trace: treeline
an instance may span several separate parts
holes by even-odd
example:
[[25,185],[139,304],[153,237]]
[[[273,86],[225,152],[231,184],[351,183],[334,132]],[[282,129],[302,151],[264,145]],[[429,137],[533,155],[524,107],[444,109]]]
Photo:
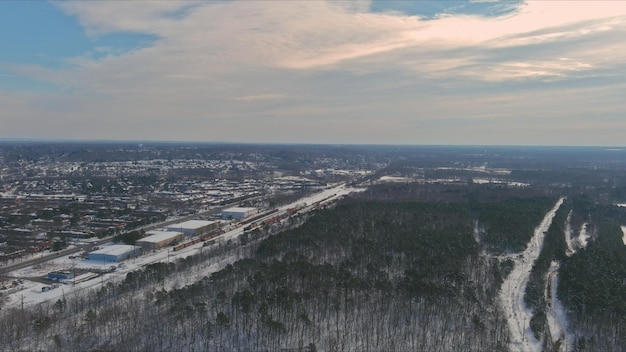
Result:
[[[245,348],[275,350],[279,347],[299,349],[303,346],[311,349],[356,351],[453,349],[458,350],[480,350],[498,347],[506,337],[505,328],[499,315],[486,309],[493,306],[497,276],[493,263],[478,257],[477,247],[472,237],[471,217],[466,205],[408,203],[404,204],[372,203],[359,202],[339,207],[334,212],[323,212],[298,230],[275,235],[261,243],[254,258],[237,263],[229,275],[216,274],[211,277],[219,287],[228,287],[234,274],[238,286],[230,293],[224,292],[234,306],[225,315],[251,333]],[[225,342],[229,349],[241,342],[241,334]],[[460,334],[450,334],[449,331],[464,331]]]
[[539,224],[544,216],[555,203],[556,198],[545,196],[539,196],[530,198],[513,198],[489,202],[472,202],[472,209],[478,221],[480,232],[481,243],[484,249],[493,254],[498,254],[516,252],[523,252],[534,232],[534,228]]
[[[529,237],[554,202],[552,197],[534,196],[525,198],[501,196],[493,189],[488,193],[469,196],[467,192],[455,202],[435,201],[430,202],[349,200],[330,210],[320,210],[301,227],[269,236],[257,231],[238,243],[204,249],[195,255],[169,263],[155,263],[130,273],[122,281],[106,283],[96,291],[68,295],[62,299],[29,308],[12,308],[3,312],[0,321],[0,346],[9,351],[49,350],[54,351],[354,351],[462,351],[507,350],[508,333],[506,321],[499,307],[497,296],[503,278],[511,269],[511,261],[502,263],[483,252],[513,252],[524,236]],[[625,215],[615,207],[601,211],[595,203],[582,200],[568,201],[557,214],[546,236],[543,251],[532,274],[526,299],[537,315],[531,324],[538,335],[544,334],[545,314],[539,307],[545,307],[543,292],[547,267],[554,258],[562,262],[558,295],[573,313],[578,348],[593,350],[617,350],[623,345],[624,289],[626,266],[618,225]],[[570,258],[565,257],[563,231],[569,208],[579,213],[591,211],[590,218],[578,214],[579,219],[613,219],[602,224],[598,240]],[[361,197],[376,197],[384,189],[378,189]],[[477,239],[475,232],[476,220],[481,228]]]
[[92,350],[107,351],[129,350],[144,351],[275,351],[283,349],[302,351],[460,350],[465,351],[503,350],[507,340],[506,323],[498,310],[495,299],[500,279],[496,261],[480,256],[472,234],[473,222],[468,204],[355,202],[322,212],[299,228],[270,237],[259,244],[253,241],[245,248],[250,255],[194,283],[170,289],[165,283],[184,273],[181,269],[194,270],[201,265],[201,258],[191,258],[176,263],[152,265],[128,275],[122,283],[105,285],[96,293],[40,307],[43,311],[24,309],[23,316],[28,323],[18,331],[9,327],[15,319],[3,317],[6,329],[1,336],[11,342],[11,350],[46,349],[64,351]]

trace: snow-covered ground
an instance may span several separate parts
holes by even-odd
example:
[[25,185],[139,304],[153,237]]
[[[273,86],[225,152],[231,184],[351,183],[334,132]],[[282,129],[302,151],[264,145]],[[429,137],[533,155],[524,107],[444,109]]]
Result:
[[547,275],[546,285],[547,319],[553,345],[559,345],[559,351],[568,351],[570,346],[572,346],[572,336],[568,332],[568,322],[566,314],[562,304],[557,296],[558,280],[558,271],[560,266],[557,261],[553,261]]
[[[175,252],[169,247],[133,258],[127,260],[113,272],[102,275],[96,278],[75,284],[69,283],[61,283],[58,287],[42,293],[42,287],[51,285],[28,280],[24,280],[20,290],[7,295],[6,307],[12,306],[17,307],[21,305],[28,306],[50,301],[55,301],[62,298],[66,295],[73,295],[85,290],[98,288],[108,282],[117,282],[123,280],[128,272],[135,270],[152,263],[159,262],[174,261],[179,258],[183,258],[203,250],[203,241]],[[116,263],[104,263],[100,261],[93,261],[82,259],[70,259],[68,255],[13,271],[10,275],[23,278],[43,277],[52,271],[79,269],[108,269]],[[348,187],[343,184],[338,184],[330,187],[320,192],[279,208],[279,211],[284,211],[302,203],[313,204],[317,202],[340,197],[347,194],[365,190]],[[220,270],[229,263],[233,263],[240,258],[231,257],[207,264],[193,270],[194,274],[186,275],[184,279],[178,278],[170,285],[179,286],[194,282],[211,273]],[[218,237],[215,245],[236,239],[243,233],[243,227],[239,226]]]
[[575,253],[575,246],[573,242],[572,235],[571,221],[572,211],[570,211],[567,218],[564,233],[566,243],[567,247],[565,253],[568,257]]
[[621,226],[621,228],[623,235],[622,240],[624,245],[626,245],[626,226]]
[[580,247],[579,249],[582,249],[586,247],[591,236],[589,233],[588,227],[589,223],[584,223],[581,227],[578,237],[578,243]]
[[491,178],[487,179],[485,178],[474,178],[473,177],[472,182],[476,184],[503,184],[514,187],[527,187],[531,185],[527,183],[526,183],[511,181],[502,180]]
[[511,258],[514,262],[514,268],[503,283],[500,292],[500,303],[507,318],[510,334],[509,350],[524,352],[541,350],[541,344],[534,336],[530,328],[529,323],[533,313],[526,306],[524,299],[524,294],[533,264],[538,257],[541,251],[545,234],[551,224],[556,212],[563,203],[564,198],[561,198],[549,212],[545,216],[539,226],[535,229],[534,234],[525,250],[520,255]]
[[574,230],[571,226],[571,220],[572,212],[570,211],[567,218],[564,233],[567,246],[565,254],[569,257],[571,256],[579,250],[586,247],[590,238],[590,235],[588,231],[588,223],[582,223],[581,227],[577,236],[573,237]]
[[378,179],[378,182],[384,183],[385,182],[414,182],[415,180],[411,178],[407,177],[389,176],[383,176]]

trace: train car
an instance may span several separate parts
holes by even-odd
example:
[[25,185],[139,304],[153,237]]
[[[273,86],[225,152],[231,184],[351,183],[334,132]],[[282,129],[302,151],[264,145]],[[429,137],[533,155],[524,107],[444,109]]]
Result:
[[275,223],[281,220],[281,217],[279,216],[274,216],[276,217],[272,217],[265,220],[261,223],[261,226],[267,226]]
[[259,214],[240,222],[240,224],[249,224],[255,222],[255,221],[272,214],[278,212],[278,209],[272,209],[272,210]]

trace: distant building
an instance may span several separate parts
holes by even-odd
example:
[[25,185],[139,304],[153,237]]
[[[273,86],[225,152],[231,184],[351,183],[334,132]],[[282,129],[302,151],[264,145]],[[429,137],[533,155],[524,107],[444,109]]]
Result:
[[259,211],[255,208],[251,207],[232,207],[234,208],[229,208],[222,211],[221,216],[224,219],[243,219],[248,217],[257,213]]
[[189,237],[200,235],[219,229],[219,222],[215,221],[190,220],[185,222],[176,224],[169,225],[167,228],[167,231],[183,232],[182,233]]
[[148,236],[141,239],[136,242],[137,245],[141,246],[144,251],[152,250],[161,248],[166,246],[172,243],[184,240],[185,236],[183,232],[177,231],[150,231],[146,233]]
[[113,246],[108,246],[89,253],[88,255],[88,259],[93,261],[106,263],[109,262],[119,262],[127,259],[133,257],[138,256],[141,252],[141,247],[129,245],[111,245]]

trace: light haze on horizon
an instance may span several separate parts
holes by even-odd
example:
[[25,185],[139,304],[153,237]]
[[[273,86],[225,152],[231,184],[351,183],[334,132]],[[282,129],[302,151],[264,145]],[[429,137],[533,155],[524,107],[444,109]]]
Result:
[[0,10],[0,139],[133,140],[284,143],[622,146],[626,145],[626,1],[439,1],[69,1],[65,2],[3,1]]

